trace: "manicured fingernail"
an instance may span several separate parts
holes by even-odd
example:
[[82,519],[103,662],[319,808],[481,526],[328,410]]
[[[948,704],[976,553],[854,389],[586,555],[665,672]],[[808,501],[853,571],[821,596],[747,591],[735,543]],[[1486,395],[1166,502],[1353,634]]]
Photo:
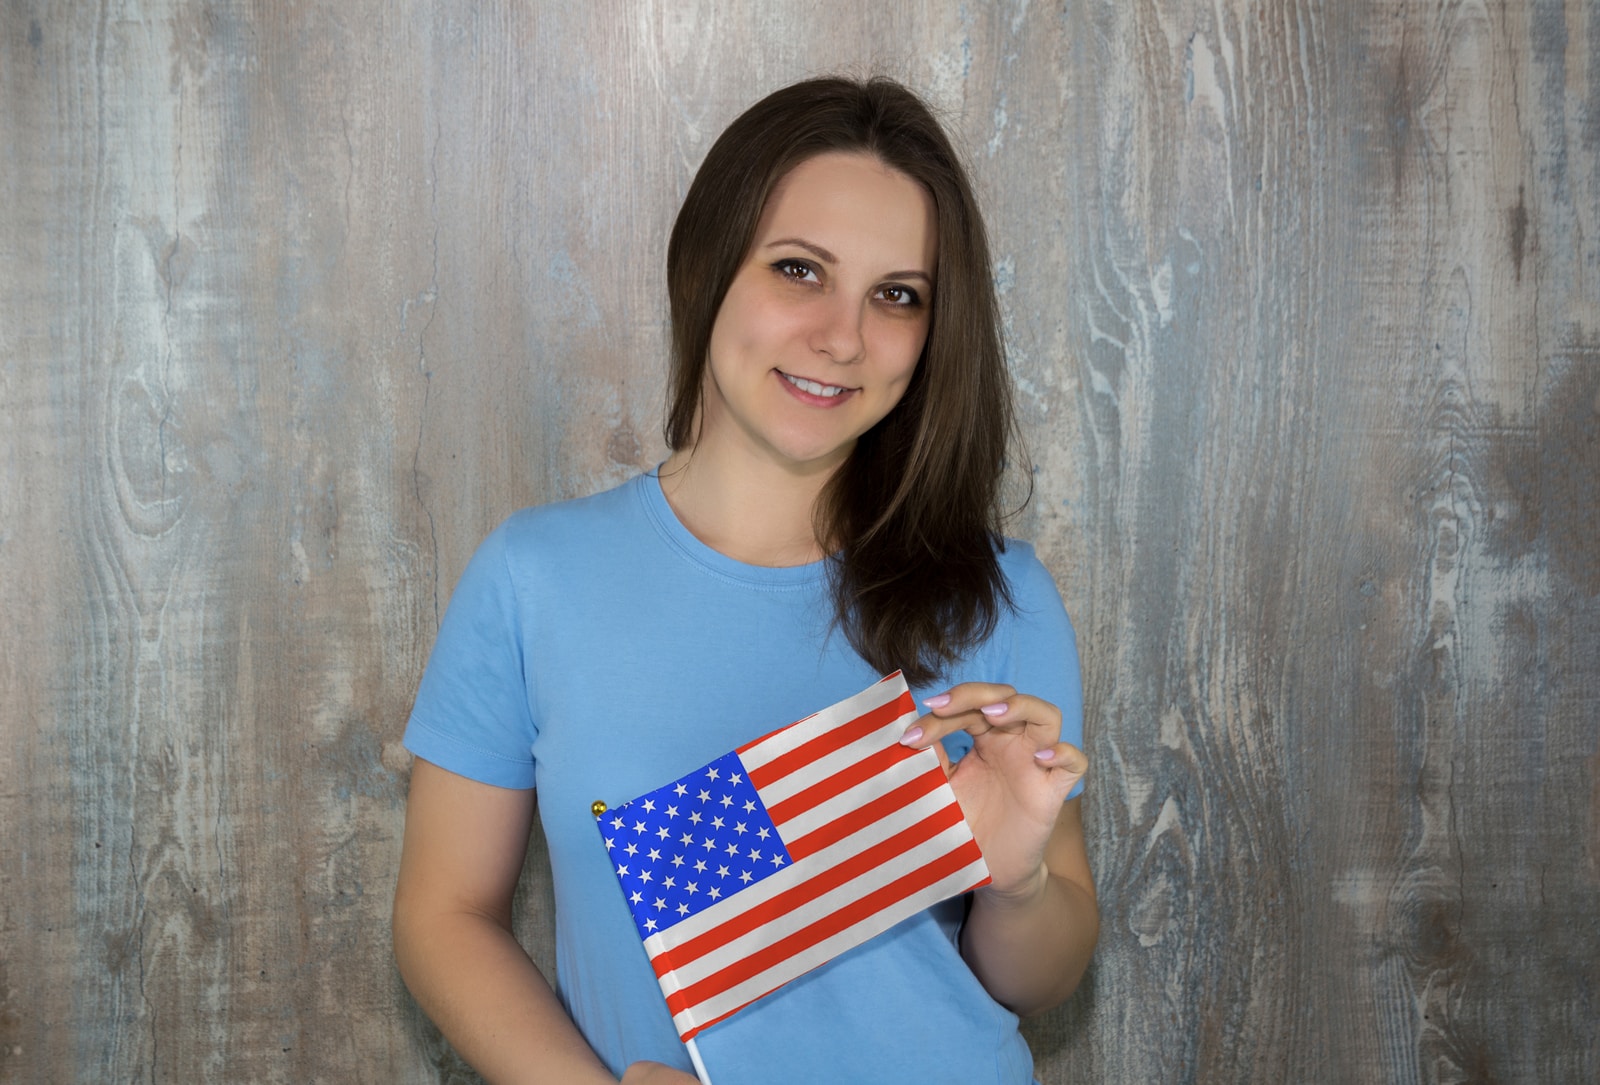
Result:
[[924,703],[927,707],[936,709],[947,706],[951,700],[951,695],[948,693],[942,693],[925,699]]
[[1036,760],[1043,762],[1049,762],[1054,760],[1057,752],[1052,748],[1045,748],[1035,752],[1034,756]]
[[1003,714],[1007,711],[1009,706],[1003,703],[982,706],[979,711],[988,716],[997,716]]
[[923,729],[919,726],[913,726],[903,733],[899,743],[906,745],[912,745],[921,739],[923,735]]

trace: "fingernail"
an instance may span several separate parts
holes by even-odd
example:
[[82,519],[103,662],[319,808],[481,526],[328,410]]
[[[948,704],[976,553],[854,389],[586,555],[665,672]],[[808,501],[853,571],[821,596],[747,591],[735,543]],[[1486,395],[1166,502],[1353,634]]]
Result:
[[988,716],[996,716],[1004,714],[1008,709],[1008,705],[1003,703],[982,706],[979,711]]
[[1057,752],[1052,748],[1045,748],[1035,752],[1034,756],[1036,760],[1043,762],[1053,761]]
[[912,745],[921,739],[923,735],[923,729],[919,726],[913,726],[903,733],[899,743],[906,745]]
[[937,709],[947,706],[951,700],[951,695],[948,693],[942,693],[925,699],[924,704],[928,707]]

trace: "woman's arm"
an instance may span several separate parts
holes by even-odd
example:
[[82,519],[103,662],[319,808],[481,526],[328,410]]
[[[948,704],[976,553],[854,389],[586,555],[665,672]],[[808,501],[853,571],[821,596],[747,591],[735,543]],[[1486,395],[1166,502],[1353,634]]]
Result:
[[[964,683],[926,702],[931,711],[901,739],[909,746],[934,748],[951,774],[951,784],[989,866],[992,883],[977,891],[962,936],[962,954],[992,997],[1021,1015],[1038,1013],[1057,1005],[1076,989],[1098,938],[1098,910],[1084,842],[1079,799],[1063,801],[1087,769],[1087,759],[1077,747],[1060,741],[1061,714],[1055,705],[999,684]],[[973,734],[973,748],[952,770],[937,740],[959,729]]]
[[1091,958],[1098,936],[1099,916],[1093,883],[1088,864],[1081,821],[1080,798],[1065,801],[1046,849],[1045,860],[1031,886],[1018,893],[1007,894],[991,886],[978,890],[962,934],[962,955],[992,997],[1021,1016],[1038,1013],[1058,1005],[1074,992]]
[[547,983],[511,933],[511,902],[525,853],[534,807],[533,791],[500,788],[475,782],[418,759],[413,766],[393,920],[394,951],[402,976],[420,1005],[465,1059],[489,1082],[612,1083],[616,1082],[584,1040]]

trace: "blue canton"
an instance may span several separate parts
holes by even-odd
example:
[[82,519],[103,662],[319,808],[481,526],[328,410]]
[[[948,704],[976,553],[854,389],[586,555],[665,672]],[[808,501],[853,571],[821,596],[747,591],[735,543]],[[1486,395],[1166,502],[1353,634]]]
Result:
[[603,814],[597,823],[641,938],[646,939],[791,864],[790,857],[736,754],[731,752],[679,780],[630,801]]

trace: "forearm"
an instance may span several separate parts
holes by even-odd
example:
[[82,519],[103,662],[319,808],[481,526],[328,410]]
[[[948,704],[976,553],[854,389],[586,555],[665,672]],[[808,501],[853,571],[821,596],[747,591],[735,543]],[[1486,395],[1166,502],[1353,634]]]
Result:
[[991,996],[1021,1016],[1039,1013],[1064,1001],[1076,988],[1090,960],[1098,937],[1099,916],[1094,895],[1078,883],[1041,869],[1040,878],[1023,894],[1008,897],[987,888],[977,891],[961,937],[962,955]]
[[407,985],[424,1011],[457,1050],[489,1083],[572,1083],[576,1085],[615,1085],[615,1080],[587,1044],[543,976],[507,929],[490,916],[459,912],[426,916],[408,915],[402,905],[396,909],[394,933],[395,957]]

